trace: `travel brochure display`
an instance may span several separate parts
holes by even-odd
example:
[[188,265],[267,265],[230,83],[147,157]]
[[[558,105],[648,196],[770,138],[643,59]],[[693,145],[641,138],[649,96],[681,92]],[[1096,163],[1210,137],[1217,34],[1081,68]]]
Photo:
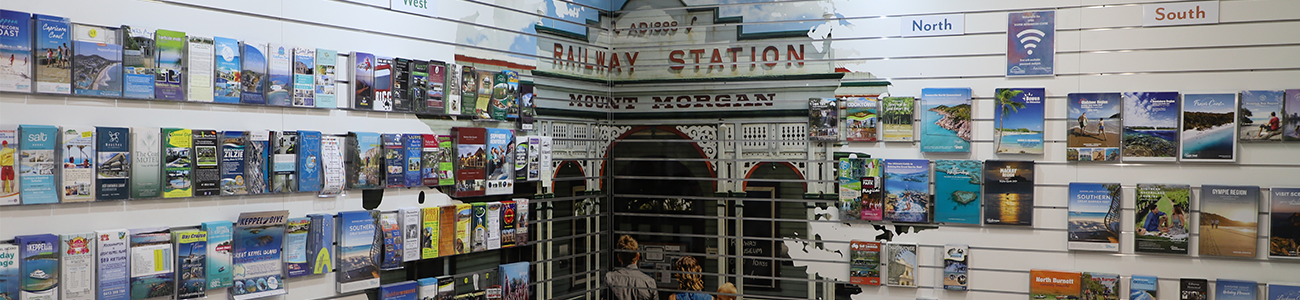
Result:
[[[97,299],[106,300],[125,300],[130,299],[128,282],[130,266],[128,259],[129,255],[129,248],[128,231],[123,229],[116,229],[112,230],[95,230],[97,245],[97,270],[96,291]],[[0,265],[3,265],[3,255],[0,254]],[[0,277],[3,277],[3,267],[0,267]],[[0,290],[5,290],[1,286]],[[0,253],[4,252],[1,248]]]
[[1220,256],[1252,258],[1256,257],[1259,199],[1259,186],[1236,186],[1202,185],[1200,195],[1200,209],[1199,252],[1200,256]]
[[1158,300],[1158,278],[1154,276],[1132,275],[1130,278],[1130,283],[1129,300]]
[[998,161],[990,160],[984,162],[984,224],[1014,225],[1033,226],[1034,206],[1034,161]]
[[995,90],[996,101],[995,114],[995,148],[997,153],[1020,154],[1043,154],[1044,148],[1044,110],[1045,88],[1001,88]]
[[0,293],[7,296],[9,300],[15,299],[14,295],[19,295],[21,292],[20,285],[21,277],[19,267],[19,246],[11,244],[0,244]]
[[192,229],[172,232],[175,243],[177,274],[178,283],[177,284],[176,299],[190,299],[206,297],[207,289],[205,267],[207,243],[206,232]]
[[316,64],[314,73],[315,77],[314,82],[314,101],[315,107],[322,108],[337,108],[337,92],[336,88],[337,72],[337,60],[338,52],[334,50],[322,49],[315,49],[316,56],[314,60]]
[[1237,148],[1237,117],[1238,105],[1236,93],[1224,93],[1222,94],[1184,94],[1180,140],[1180,157],[1182,161],[1201,162],[1236,162]]
[[1210,299],[1208,295],[1208,288],[1209,284],[1206,279],[1200,279],[1182,278],[1179,285],[1180,287],[1178,299],[1183,300],[1201,300]]
[[314,73],[317,65],[315,62],[316,57],[315,48],[293,48],[293,63],[292,67],[293,79],[291,100],[291,105],[297,107],[315,107],[315,95],[316,85]]
[[930,202],[931,196],[929,186],[930,178],[930,160],[893,159],[884,161],[883,177],[884,181],[884,220],[896,222],[922,223],[929,222]]
[[845,123],[846,139],[850,142],[873,142],[877,141],[878,128],[878,120],[877,109],[878,103],[877,99],[868,97],[850,97],[841,99],[845,102],[846,110]]
[[922,90],[921,105],[922,110],[921,147],[921,152],[948,152],[965,153],[970,152],[971,130],[971,90],[967,88],[926,88]]
[[943,281],[944,289],[955,291],[967,291],[969,280],[968,274],[969,262],[969,246],[965,245],[951,245],[944,245],[943,252]]
[[130,198],[137,199],[144,199],[161,197],[163,186],[161,181],[163,172],[162,165],[167,152],[159,151],[162,146],[161,130],[157,127],[132,127],[132,135],[130,183]]
[[1139,183],[1135,191],[1135,214],[1134,251],[1140,253],[1188,254],[1192,218],[1189,204],[1191,194],[1190,185],[1168,184],[1145,184]]
[[280,248],[284,241],[288,216],[288,211],[268,211],[264,212],[242,213],[234,224],[234,233],[233,264],[234,272],[233,285],[228,292],[233,300],[254,299],[285,294],[282,273],[282,255]]
[[1284,92],[1284,114],[1283,136],[1283,141],[1300,141],[1300,89],[1289,89]]
[[399,216],[396,212],[381,212],[379,222],[381,234],[383,237],[383,250],[382,259],[380,265],[380,270],[391,270],[403,268],[404,257],[404,241],[401,228],[398,220]]
[[368,289],[378,287],[380,282],[378,264],[377,260],[383,250],[378,227],[378,211],[348,211],[338,213],[339,234],[338,245],[338,264],[336,277],[337,283],[336,292],[343,293]]
[[1050,76],[1055,75],[1054,63],[1055,47],[1055,11],[1027,11],[1027,12],[1008,13],[1007,44],[1007,60],[1006,77],[1035,76]]
[[1122,105],[1120,93],[1070,93],[1067,97],[1067,130],[1066,141],[1067,145],[1066,160],[1084,162],[1088,161],[1105,162],[1119,162],[1122,127]]
[[887,286],[902,287],[918,287],[916,279],[918,275],[918,253],[916,244],[886,243],[884,250],[886,260],[885,264],[886,275],[885,282]]
[[838,124],[839,121],[837,101],[833,98],[811,98],[809,101],[809,127],[810,140],[817,141],[835,141],[839,139]]
[[249,194],[265,194],[269,192],[269,187],[270,170],[268,167],[271,162],[271,132],[264,130],[247,131],[247,144],[245,148],[244,172],[245,188]]
[[[96,170],[96,199],[100,201],[111,200],[121,200],[130,198],[130,189],[129,180],[131,172],[131,159],[129,150],[131,145],[131,133],[130,128],[111,127],[96,127],[96,157],[98,164]],[[3,133],[0,133],[0,139],[3,139]]]
[[182,77],[184,67],[185,39],[186,35],[184,32],[160,29],[155,31],[155,38],[157,66],[155,77],[155,99],[184,101],[185,99]]
[[214,65],[214,70],[215,74],[213,78],[214,101],[218,103],[240,103],[242,87],[241,86],[241,73],[242,69],[241,50],[240,44],[237,40],[218,36],[214,38],[214,52],[215,56]]
[[202,223],[200,229],[207,233],[207,241],[205,275],[208,289],[224,288],[233,286],[233,263],[234,224],[230,221],[212,221]]
[[155,31],[141,27],[122,25],[119,33],[124,37],[122,42],[123,68],[123,96],[127,98],[146,99],[154,99],[154,74],[156,70],[156,62],[155,58],[156,46],[154,39]]
[[208,196],[219,195],[221,187],[220,159],[217,131],[213,130],[202,130],[196,129],[190,131],[193,133],[192,140],[194,151],[195,162],[193,170],[194,186],[194,196]]
[[162,136],[164,140],[165,168],[165,176],[163,194],[163,198],[187,198],[192,196],[194,182],[191,174],[193,162],[191,150],[193,137],[190,129],[178,128],[162,128]]
[[59,194],[57,186],[61,186],[55,182],[55,162],[59,160],[55,155],[55,150],[58,139],[59,129],[53,126],[35,125],[19,125],[19,145],[16,168],[18,172],[17,176],[20,181],[21,204],[36,204],[59,203]]
[[31,82],[33,65],[37,63],[32,54],[33,47],[32,43],[34,33],[30,24],[31,14],[23,12],[4,10],[0,10],[0,24],[0,29],[12,33],[10,34],[0,35],[0,56],[14,58],[14,63],[0,64],[0,91],[19,92],[29,93],[33,91],[32,80]]
[[888,142],[910,142],[914,140],[914,127],[913,129],[915,101],[914,97],[884,97],[880,99],[881,123],[881,140]]
[[976,160],[935,160],[934,185],[935,192],[934,197],[934,222],[939,223],[967,224],[980,225],[981,187],[983,183],[983,162]]
[[186,76],[185,81],[189,101],[200,102],[214,102],[214,50],[215,46],[213,37],[192,36],[192,35],[188,37],[188,48],[186,54],[186,68],[185,72]]
[[393,63],[393,58],[379,55],[375,55],[375,61],[373,73],[373,88],[375,96],[372,105],[373,110],[378,111],[393,111],[393,100],[392,94],[394,74]]
[[1120,184],[1116,183],[1069,183],[1068,212],[1068,247],[1072,250],[1081,250],[1119,252],[1119,240],[1122,196]]
[[[868,168],[869,164],[878,164],[879,160],[864,158],[839,158],[838,181],[840,204],[840,210],[843,215],[841,219],[846,221],[861,220],[872,220],[864,216],[868,208],[863,193],[863,184],[870,178],[874,178],[866,184],[879,188],[874,179],[880,176],[879,171],[881,167],[874,165]],[[867,173],[875,170],[874,174]]]
[[309,214],[308,216],[311,220],[311,227],[308,234],[307,247],[307,258],[311,274],[316,275],[334,272],[334,242],[336,238],[336,221],[334,215],[324,214]]
[[267,44],[266,52],[268,56],[267,63],[266,78],[263,82],[267,85],[264,91],[267,105],[274,106],[289,106],[292,100],[288,89],[292,88],[293,77],[291,64],[293,59],[293,48],[277,43]]
[[242,53],[240,54],[242,70],[239,75],[241,79],[240,86],[241,90],[240,95],[242,103],[248,104],[265,105],[267,101],[265,96],[268,72],[268,64],[269,60],[266,44],[247,41],[243,41],[241,44]]
[[1080,299],[1081,286],[1081,273],[1077,272],[1067,272],[1035,269],[1030,271],[1029,296],[1030,299]]
[[[529,300],[529,287],[531,283],[530,276],[530,262],[526,261],[500,265],[498,268],[499,282],[501,289],[501,299],[510,300]],[[491,278],[487,278],[490,283]]]
[[1118,292],[1120,275],[1116,274],[1089,272],[1083,272],[1081,275],[1081,299],[1100,299],[1115,300],[1119,299],[1121,292]]
[[284,237],[283,253],[285,273],[286,278],[290,278],[303,276],[311,274],[311,268],[308,262],[307,249],[308,245],[308,233],[311,226],[311,219],[306,217],[287,219],[286,230]]
[[1258,283],[1253,281],[1247,281],[1224,279],[1217,279],[1215,282],[1215,294],[1214,299],[1219,300],[1257,300]]
[[1269,190],[1270,194],[1270,212],[1269,243],[1270,247],[1269,254],[1270,258],[1300,258],[1300,188],[1292,188],[1274,187]]
[[1178,92],[1131,92],[1120,95],[1124,105],[1122,112],[1124,128],[1122,142],[1122,157],[1125,162],[1170,162],[1177,161],[1178,155],[1178,142],[1180,123],[1180,100]]
[[1248,90],[1242,92],[1240,98],[1240,107],[1238,111],[1241,115],[1239,120],[1238,135],[1239,140],[1243,142],[1262,142],[1281,141],[1283,134],[1283,118],[1287,117],[1283,110],[1284,90]]
[[[247,184],[248,178],[243,175],[247,172],[245,168],[247,147],[247,133],[242,131],[223,131],[220,137],[220,185],[221,195],[241,195],[248,194],[248,189]],[[252,171],[258,172],[257,168]]]

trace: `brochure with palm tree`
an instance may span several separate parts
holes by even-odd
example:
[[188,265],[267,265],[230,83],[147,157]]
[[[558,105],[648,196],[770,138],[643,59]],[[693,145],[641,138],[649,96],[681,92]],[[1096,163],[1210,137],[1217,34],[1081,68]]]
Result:
[[995,142],[997,153],[1026,154],[1043,154],[1044,148],[1043,130],[1044,122],[1044,106],[1045,88],[1000,88],[995,91],[996,100],[995,119]]

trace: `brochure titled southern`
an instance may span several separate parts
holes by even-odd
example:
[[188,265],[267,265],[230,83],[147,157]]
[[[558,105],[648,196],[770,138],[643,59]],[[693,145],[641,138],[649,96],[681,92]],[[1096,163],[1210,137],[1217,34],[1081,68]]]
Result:
[[1068,245],[1070,250],[1085,250],[1115,252],[1119,252],[1119,241],[1122,195],[1120,185],[1116,183],[1069,183],[1068,212]]
[[378,260],[383,249],[381,244],[377,243],[379,236],[377,222],[377,211],[348,211],[338,213],[338,264],[336,278],[338,284],[336,292],[343,293],[373,288],[380,286]]
[[282,283],[282,255],[280,251],[284,238],[289,211],[268,211],[264,212],[241,213],[234,230],[234,241],[240,241],[234,244],[233,253],[234,283],[229,292],[233,300],[253,299],[285,294],[286,292]]

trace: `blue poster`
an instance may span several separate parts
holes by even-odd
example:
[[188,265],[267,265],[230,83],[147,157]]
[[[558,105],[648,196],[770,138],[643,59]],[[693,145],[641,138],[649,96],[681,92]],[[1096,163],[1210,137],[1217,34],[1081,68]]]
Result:
[[1018,12],[1009,14],[1007,36],[1007,63],[1006,76],[1010,77],[1019,76],[1050,76],[1055,74],[1054,69],[1055,11],[1038,11],[1036,12]]
[[1277,284],[1268,284],[1268,294],[1266,299],[1271,300],[1291,300],[1300,299],[1300,286]]
[[892,159],[885,160],[884,175],[884,189],[886,193],[884,203],[884,221],[922,223],[929,222],[929,210],[931,197],[929,184],[930,162],[924,159]]
[[935,223],[980,224],[981,193],[983,162],[978,160],[935,160],[935,201]]
[[1252,300],[1257,299],[1258,284],[1253,281],[1245,281],[1222,279],[1217,279],[1215,286],[1216,293],[1214,299],[1219,300]]
[[922,92],[921,103],[922,107],[921,152],[947,152],[966,153],[970,152],[971,130],[971,88],[924,88]]

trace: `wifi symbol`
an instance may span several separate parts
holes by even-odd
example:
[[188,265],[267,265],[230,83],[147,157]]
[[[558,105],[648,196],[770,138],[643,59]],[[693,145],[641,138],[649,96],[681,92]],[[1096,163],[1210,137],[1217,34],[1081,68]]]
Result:
[[1037,47],[1037,43],[1041,42],[1043,36],[1044,38],[1046,34],[1042,31],[1037,29],[1027,29],[1017,33],[1017,37],[1023,45],[1029,55],[1033,55],[1033,49]]

